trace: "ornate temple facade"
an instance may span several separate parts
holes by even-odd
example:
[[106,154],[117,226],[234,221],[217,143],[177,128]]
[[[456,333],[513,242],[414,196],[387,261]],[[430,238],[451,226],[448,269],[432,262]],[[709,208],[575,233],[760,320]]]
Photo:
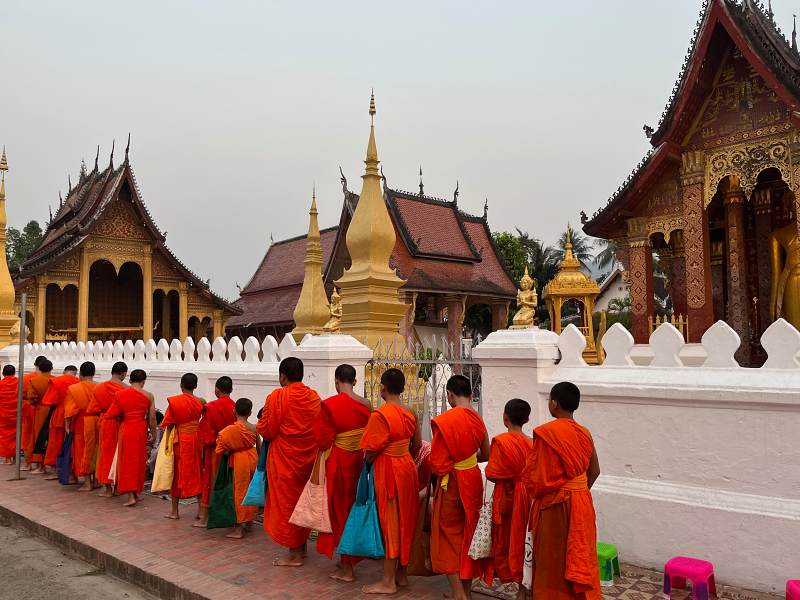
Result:
[[[450,342],[457,345],[462,335],[464,316],[471,307],[480,304],[488,305],[492,315],[492,330],[507,327],[509,303],[516,297],[517,288],[507,271],[492,240],[486,212],[481,216],[472,216],[458,209],[458,191],[450,201],[425,195],[421,184],[419,194],[390,188],[383,179],[383,198],[397,235],[389,264],[405,282],[399,290],[400,298],[407,306],[399,333],[408,340],[420,342],[431,332],[446,333]],[[293,314],[303,285],[306,236],[300,236],[271,244],[258,268],[234,305],[243,313],[230,319],[228,327],[229,334],[281,337],[294,328]],[[350,265],[346,236],[360,196],[348,189],[347,180],[342,176],[344,200],[338,226],[320,230],[324,280],[328,296],[332,293],[335,281],[339,280]]]
[[763,331],[779,316],[800,327],[800,273],[798,247],[800,223],[796,191],[800,181],[800,65],[795,31],[789,43],[776,27],[772,11],[751,0],[706,0],[680,75],[657,128],[644,127],[653,147],[604,207],[583,222],[585,233],[615,241],[630,286],[634,339],[640,343],[648,341],[648,319],[653,316],[653,253],[670,280],[673,313],[688,318],[688,341],[697,342],[715,320],[726,320],[744,341],[737,357],[744,363],[759,363],[764,356],[758,341]]
[[240,311],[210,290],[209,286],[179,261],[165,244],[165,235],[159,230],[142,200],[126,149],[124,162],[115,168],[113,164],[113,150],[108,167],[101,170],[96,159],[94,169],[89,172],[83,167],[77,185],[71,189],[48,225],[42,242],[14,274],[17,307],[22,291],[27,293],[26,316],[30,342],[75,341],[195,338],[224,335],[226,321]]

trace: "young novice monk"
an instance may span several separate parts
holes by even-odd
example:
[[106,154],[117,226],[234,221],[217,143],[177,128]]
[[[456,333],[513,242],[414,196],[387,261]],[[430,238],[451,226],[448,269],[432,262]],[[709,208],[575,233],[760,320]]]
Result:
[[28,384],[28,393],[27,398],[31,408],[32,422],[29,436],[24,447],[26,458],[26,462],[30,464],[32,473],[40,474],[45,472],[43,463],[46,449],[46,434],[49,430],[42,431],[48,426],[47,419],[50,413],[50,407],[42,404],[44,398],[53,378],[52,372],[53,366],[51,360],[43,359],[37,367],[38,372],[31,377]]
[[431,425],[433,435],[430,458],[431,470],[439,479],[435,488],[431,526],[431,550],[432,568],[434,572],[445,574],[450,584],[453,600],[465,600],[471,597],[472,580],[484,574],[484,561],[473,560],[468,553],[483,501],[483,478],[477,463],[487,461],[489,453],[489,443],[486,428],[479,414],[472,407],[472,391],[470,382],[464,375],[454,375],[448,381],[446,387],[448,403],[452,408],[432,420]]
[[110,379],[97,385],[94,391],[94,397],[87,410],[85,421],[88,427],[94,425],[97,450],[95,470],[95,481],[104,487],[98,495],[102,497],[113,497],[113,481],[109,478],[110,470],[117,449],[119,438],[119,424],[117,420],[105,417],[117,393],[127,386],[123,383],[127,376],[128,368],[125,362],[117,361],[112,367]]
[[61,452],[66,433],[65,426],[65,402],[68,388],[79,381],[77,375],[79,370],[73,365],[68,365],[63,371],[62,375],[53,378],[42,401],[42,405],[47,405],[51,407],[49,423],[49,432],[44,461],[44,472],[49,475],[45,480],[58,480],[57,474],[50,474],[55,470],[57,459]]
[[502,421],[509,432],[500,434],[492,440],[488,463],[485,470],[486,477],[495,483],[493,501],[492,553],[495,575],[504,583],[515,582],[519,585],[518,600],[523,600],[529,596],[522,584],[526,529],[530,508],[530,502],[521,478],[529,454],[533,445],[532,440],[522,432],[522,428],[529,420],[531,408],[528,402],[520,399],[512,399],[506,403]]
[[219,455],[224,454],[229,454],[229,467],[233,473],[233,489],[237,520],[234,530],[225,537],[233,539],[241,539],[245,531],[249,531],[259,507],[241,505],[256,468],[261,444],[254,425],[249,423],[248,419],[252,413],[252,401],[246,398],[239,398],[235,404],[236,423],[225,427],[218,435],[215,452]]
[[33,448],[35,441],[33,438],[33,432],[36,408],[30,403],[29,398],[31,390],[30,382],[42,372],[38,369],[42,363],[47,360],[45,356],[40,355],[35,358],[33,365],[34,369],[31,373],[20,374],[23,380],[23,396],[22,419],[21,446],[25,456],[25,464],[21,468],[22,471],[30,471],[32,468],[32,460]]
[[[80,364],[79,375],[79,382],[70,386],[67,390],[66,398],[64,402],[65,426],[66,435],[73,431],[72,456],[73,471],[76,477],[83,478],[84,482],[78,491],[91,491],[94,487],[93,479],[95,465],[85,462],[92,457],[87,457],[86,444],[85,413],[93,398],[94,388],[98,385],[94,382],[95,368],[94,363],[88,361]],[[93,436],[90,443],[94,442]]]
[[13,464],[16,456],[16,428],[17,406],[18,380],[14,366],[10,364],[5,364],[2,370],[3,377],[0,381],[0,464]]
[[580,390],[571,382],[561,382],[552,387],[550,394],[549,409],[555,420],[534,429],[533,448],[528,457],[522,479],[533,504],[529,525],[533,536],[533,597],[557,600],[600,600],[601,596],[596,548],[596,535],[595,514],[590,489],[600,473],[598,458],[589,431],[574,421],[573,414],[580,404]]
[[384,404],[372,412],[360,445],[365,452],[365,460],[373,465],[373,476],[376,502],[385,551],[382,581],[363,587],[362,592],[369,594],[396,594],[397,586],[407,586],[406,569],[410,559],[419,508],[417,467],[411,455],[416,455],[421,444],[421,436],[416,417],[400,400],[405,384],[403,372],[391,367],[381,375],[381,394]]

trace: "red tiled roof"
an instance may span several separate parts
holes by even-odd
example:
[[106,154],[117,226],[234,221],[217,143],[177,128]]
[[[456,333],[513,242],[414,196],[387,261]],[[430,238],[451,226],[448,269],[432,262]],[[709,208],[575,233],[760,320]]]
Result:
[[262,290],[258,292],[241,296],[233,305],[243,311],[241,315],[234,316],[228,320],[227,327],[246,327],[250,325],[264,324],[277,325],[293,323],[293,313],[303,285],[294,285],[282,288]]

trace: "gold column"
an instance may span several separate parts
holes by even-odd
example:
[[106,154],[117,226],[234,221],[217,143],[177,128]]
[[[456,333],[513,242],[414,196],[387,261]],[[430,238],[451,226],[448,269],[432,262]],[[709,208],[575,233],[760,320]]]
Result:
[[146,247],[142,265],[143,279],[143,311],[142,322],[143,328],[142,335],[142,339],[146,341],[153,337],[153,301],[152,278],[152,248]]
[[46,296],[47,282],[44,277],[37,277],[37,301],[35,309],[34,338],[34,342],[42,343],[46,341]]
[[170,339],[171,335],[171,305],[169,295],[166,291],[162,300],[162,309],[161,324],[162,338]]
[[224,314],[221,309],[213,310],[213,322],[212,327],[214,340],[219,337],[224,337]]
[[89,287],[90,283],[89,279],[90,270],[91,266],[89,252],[85,246],[81,252],[80,268],[78,292],[78,308],[77,331],[77,341],[87,342],[88,338],[89,318],[88,319],[89,303]]
[[14,306],[15,300],[15,292],[7,262],[6,253],[6,221],[4,176],[8,168],[4,147],[0,158],[0,206],[0,349],[14,342],[11,333],[11,329],[19,320]]
[[188,336],[188,283],[184,281],[179,283],[179,309],[178,338],[181,342],[185,341]]

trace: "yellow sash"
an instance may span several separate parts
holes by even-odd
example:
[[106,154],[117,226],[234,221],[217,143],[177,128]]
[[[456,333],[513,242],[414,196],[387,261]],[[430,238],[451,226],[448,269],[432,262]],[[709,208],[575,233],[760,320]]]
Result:
[[589,491],[587,474],[584,473],[564,484],[561,489],[567,491]]
[[[453,469],[461,471],[470,469],[478,465],[477,457],[477,453],[476,453],[461,461],[454,464]],[[441,487],[446,490],[448,486],[449,480],[449,473],[443,476],[441,480]]]
[[334,441],[334,445],[339,448],[346,451],[351,451],[351,452],[359,450],[360,446],[360,441],[366,428],[359,428],[336,434]]

